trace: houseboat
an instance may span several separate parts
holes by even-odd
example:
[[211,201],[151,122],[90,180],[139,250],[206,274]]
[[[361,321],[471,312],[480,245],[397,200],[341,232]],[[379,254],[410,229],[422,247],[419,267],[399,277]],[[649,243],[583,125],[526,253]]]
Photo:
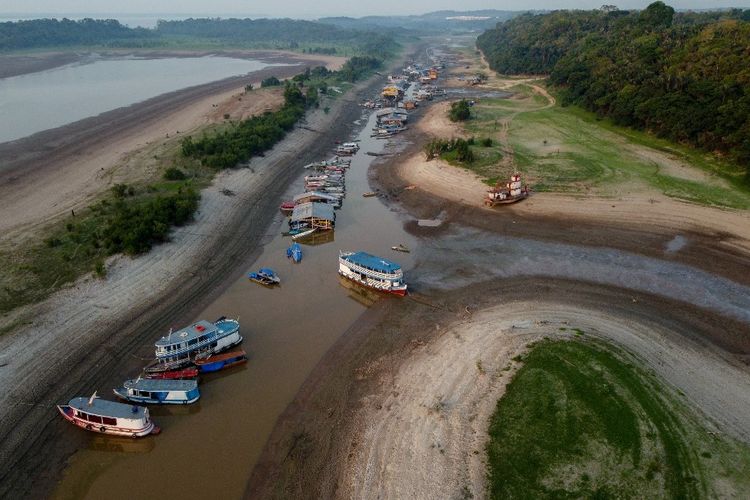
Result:
[[247,362],[247,356],[244,350],[239,349],[232,351],[208,356],[204,358],[197,359],[195,363],[201,373],[208,373],[218,371]]
[[381,291],[401,296],[407,295],[407,286],[403,281],[403,273],[400,265],[391,261],[363,252],[340,252],[339,259],[339,274],[361,285]]
[[97,433],[131,437],[140,437],[159,433],[161,429],[152,422],[147,408],[100,399],[95,393],[90,398],[78,397],[71,399],[67,405],[57,405],[58,409],[64,418],[79,427]]
[[334,207],[326,203],[309,202],[296,205],[289,223],[290,233],[297,234],[312,229],[323,231],[334,229],[335,221]]
[[125,381],[122,387],[113,390],[115,395],[125,400],[136,403],[151,404],[190,404],[196,402],[200,397],[197,380],[140,379],[138,379]]
[[243,339],[240,333],[240,326],[237,320],[222,317],[213,323],[203,320],[174,333],[170,331],[169,335],[161,338],[155,344],[156,361],[144,369],[150,373],[171,371],[179,369],[191,364],[197,354],[220,352],[239,344]]
[[343,194],[324,193],[319,191],[310,191],[294,196],[294,205],[311,202],[324,203],[331,205],[336,209],[341,207]]
[[495,187],[487,192],[484,202],[486,206],[492,207],[499,204],[511,204],[523,200],[529,196],[529,190],[527,186],[522,183],[521,175],[517,173],[510,176],[510,182],[504,183],[498,182]]

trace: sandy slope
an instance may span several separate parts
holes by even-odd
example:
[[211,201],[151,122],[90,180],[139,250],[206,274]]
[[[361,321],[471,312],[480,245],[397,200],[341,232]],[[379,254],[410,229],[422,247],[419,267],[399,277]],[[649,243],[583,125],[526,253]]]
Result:
[[433,341],[404,358],[392,377],[382,380],[381,388],[365,400],[355,418],[358,430],[352,433],[356,442],[343,474],[344,485],[338,496],[344,498],[458,498],[467,487],[477,499],[485,496],[485,467],[483,460],[489,419],[513,372],[502,371],[528,342],[543,337],[571,336],[559,332],[559,327],[578,328],[621,345],[645,360],[646,364],[732,434],[746,441],[750,440],[750,416],[744,409],[750,407],[750,372],[719,351],[709,349],[656,325],[629,321],[608,312],[534,301],[504,304],[477,313],[444,329]]
[[[28,140],[20,140],[0,146],[0,162],[14,166],[9,170],[0,169],[0,198],[4,199],[3,215],[0,219],[0,231],[8,240],[28,237],[36,226],[44,226],[52,219],[85,205],[112,185],[113,172],[129,154],[158,143],[166,138],[192,132],[206,125],[223,121],[224,114],[228,113],[234,119],[262,112],[279,104],[281,99],[278,93],[260,89],[243,97],[244,85],[251,82],[258,88],[260,79],[272,74],[282,77],[290,76],[300,71],[300,66],[270,67],[255,73],[248,78],[230,78],[224,83],[216,82],[168,94],[169,99],[158,98],[78,122],[85,125],[90,124],[75,141],[86,146],[78,149],[75,144],[66,145],[64,137],[67,131],[76,129],[77,123],[33,136],[34,146],[40,153],[23,159],[29,152]],[[342,58],[314,58],[311,63],[327,63],[333,68],[340,66]],[[308,61],[299,55],[283,53],[275,56],[290,63]],[[142,172],[131,172],[123,175],[122,169],[118,174],[118,182],[142,176]],[[100,131],[93,123],[102,120]],[[110,123],[115,123],[113,134],[109,129]]]

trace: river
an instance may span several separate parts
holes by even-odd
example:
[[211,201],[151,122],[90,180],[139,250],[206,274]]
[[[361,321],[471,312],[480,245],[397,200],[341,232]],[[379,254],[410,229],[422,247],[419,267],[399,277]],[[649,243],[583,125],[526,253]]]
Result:
[[[279,415],[291,401],[310,372],[336,340],[362,315],[371,296],[343,286],[337,274],[338,250],[363,250],[398,261],[407,272],[413,264],[412,255],[391,251],[390,246],[402,243],[413,249],[417,241],[403,230],[403,220],[376,198],[363,198],[362,193],[370,190],[366,172],[374,158],[365,153],[383,151],[384,142],[368,137],[376,117],[372,113],[362,118],[367,124],[357,137],[361,145],[346,176],[347,197],[337,215],[334,241],[313,246],[303,245],[304,259],[295,265],[286,258],[285,250],[291,239],[280,235],[286,228],[286,219],[279,215],[271,226],[262,253],[251,268],[273,267],[283,279],[278,289],[267,289],[250,282],[243,276],[195,318],[185,318],[185,323],[202,318],[211,319],[221,316],[239,317],[245,339],[242,346],[251,358],[245,366],[204,378],[201,384],[201,401],[189,407],[151,409],[154,419],[164,430],[160,435],[136,441],[93,435],[87,438],[88,447],[75,454],[55,495],[59,498],[98,498],[127,499],[149,497],[157,494],[171,498],[237,498],[242,495],[248,478]],[[301,175],[287,193],[289,198],[303,189]],[[71,426],[69,433],[82,432]]]
[[39,72],[0,79],[0,143],[15,140],[45,130],[61,126],[120,107],[128,106],[165,93],[261,70],[271,65],[257,60],[215,56],[153,59],[133,57],[100,58],[95,55],[86,61]]

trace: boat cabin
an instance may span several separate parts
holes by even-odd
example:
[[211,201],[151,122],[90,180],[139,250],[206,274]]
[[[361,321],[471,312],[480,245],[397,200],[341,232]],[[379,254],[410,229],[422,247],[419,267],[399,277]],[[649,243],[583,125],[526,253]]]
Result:
[[324,230],[322,231],[334,229],[335,219],[334,207],[328,203],[310,202],[298,204],[295,208],[289,223],[291,230],[296,231],[309,229]]
[[189,404],[197,401],[200,397],[197,380],[142,379],[126,380],[121,388],[114,389],[114,393],[118,396],[126,400],[138,403],[159,404]]
[[90,398],[78,397],[71,399],[68,405],[58,405],[58,409],[65,419],[80,427],[95,432],[125,436],[139,437],[158,432],[158,428],[153,423],[150,418],[148,409],[142,407],[100,399],[95,395]]

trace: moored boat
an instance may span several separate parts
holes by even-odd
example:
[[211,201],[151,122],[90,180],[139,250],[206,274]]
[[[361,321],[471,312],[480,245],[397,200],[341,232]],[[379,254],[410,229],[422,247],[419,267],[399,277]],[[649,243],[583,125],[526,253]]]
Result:
[[363,252],[340,252],[339,259],[339,274],[361,285],[381,291],[401,296],[407,295],[407,286],[403,281],[403,274],[400,264]]
[[190,404],[196,402],[200,397],[200,393],[198,387],[198,382],[194,380],[177,380],[140,378],[125,381],[122,387],[113,390],[114,394],[123,399],[134,403],[157,404]]
[[196,355],[203,353],[221,352],[240,343],[243,339],[240,333],[240,326],[237,320],[223,317],[212,323],[202,320],[176,332],[170,331],[169,335],[161,338],[155,344],[156,361],[144,369],[148,373],[157,373],[178,370],[191,364]]
[[287,257],[292,259],[295,263],[299,263],[302,259],[302,250],[299,244],[295,242],[291,246],[287,248]]
[[104,434],[133,437],[142,437],[151,434],[158,434],[161,430],[151,421],[148,409],[143,407],[100,399],[95,393],[90,398],[78,397],[71,399],[67,405],[56,405],[59,411],[65,419],[77,426],[89,431]]
[[181,379],[194,379],[198,377],[199,371],[195,368],[191,367],[187,368],[169,371],[145,373],[145,378],[156,379],[174,380]]
[[241,349],[214,355],[211,355],[204,358],[197,359],[195,363],[201,373],[208,373],[218,371],[247,362],[247,356],[244,350]]
[[280,206],[280,210],[284,215],[289,216],[291,215],[294,209],[295,205],[296,204],[292,201],[285,201],[287,202],[283,202]]
[[280,284],[280,279],[271,268],[261,268],[256,272],[252,272],[248,274],[248,278],[252,281],[265,286],[271,286],[275,285]]

